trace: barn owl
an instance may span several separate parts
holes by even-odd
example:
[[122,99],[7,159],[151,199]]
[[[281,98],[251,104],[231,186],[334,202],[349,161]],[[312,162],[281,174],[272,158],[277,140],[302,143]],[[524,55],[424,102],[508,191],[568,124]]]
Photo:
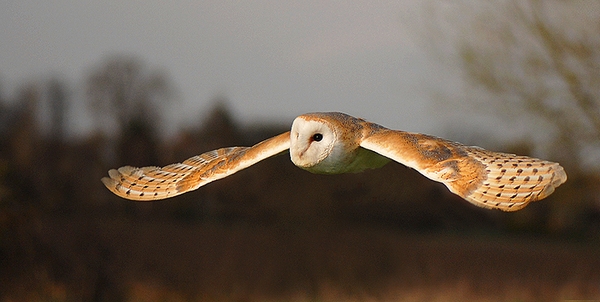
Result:
[[329,112],[325,113],[310,113],[298,116],[292,123],[291,130],[263,141],[251,147],[231,147],[214,150],[190,158],[182,162],[161,167],[148,167],[138,168],[126,166],[108,171],[109,177],[101,178],[104,185],[115,194],[124,198],[140,201],[150,201],[174,197],[235,173],[269,157],[288,151],[292,162],[298,167],[313,173],[326,174],[351,173],[381,167],[393,160],[416,170],[429,179],[442,183],[452,192],[479,207],[509,211],[515,211],[523,208],[530,202],[545,198],[567,179],[564,169],[557,163],[524,156],[489,151],[479,147],[469,146],[428,135],[394,130],[341,113]]

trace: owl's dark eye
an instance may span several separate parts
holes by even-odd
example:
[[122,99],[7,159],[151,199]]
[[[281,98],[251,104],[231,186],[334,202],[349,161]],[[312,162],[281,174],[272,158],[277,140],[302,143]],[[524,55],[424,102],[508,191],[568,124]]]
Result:
[[323,139],[323,135],[319,133],[317,133],[312,136],[313,141],[317,141],[318,142],[322,140]]

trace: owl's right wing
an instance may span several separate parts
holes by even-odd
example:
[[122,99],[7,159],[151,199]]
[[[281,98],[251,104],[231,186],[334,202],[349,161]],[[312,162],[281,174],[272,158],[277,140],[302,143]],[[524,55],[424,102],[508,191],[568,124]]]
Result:
[[549,195],[560,185],[566,181],[567,177],[563,167],[556,163],[525,156],[489,151],[479,147],[469,146],[428,135],[379,128],[364,137],[360,145],[365,148],[415,169],[426,177],[442,183],[452,192],[480,207],[491,209],[499,209],[505,211],[516,211],[526,206],[529,202],[543,199]]
[[289,131],[263,141],[251,147],[235,147],[223,148],[207,152],[190,158],[181,163],[173,164],[163,167],[144,167],[140,168],[125,166],[118,169],[113,169],[108,172],[109,176],[101,179],[104,184],[112,193],[124,198],[139,201],[153,201],[173,197],[198,188],[210,182],[223,178],[248,167],[262,160],[288,150],[290,146],[290,133]]

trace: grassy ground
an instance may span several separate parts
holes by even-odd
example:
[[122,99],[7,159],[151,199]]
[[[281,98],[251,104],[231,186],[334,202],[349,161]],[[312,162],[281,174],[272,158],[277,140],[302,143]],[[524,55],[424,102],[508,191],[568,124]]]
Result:
[[266,225],[245,223],[213,223],[179,224],[141,220],[134,221],[110,220],[47,221],[40,231],[41,258],[22,268],[31,272],[12,280],[3,280],[4,301],[119,301],[401,301],[551,301],[563,299],[600,299],[600,244],[543,238],[495,236],[478,234],[420,233],[407,233],[388,227],[347,225],[328,223],[275,223]]

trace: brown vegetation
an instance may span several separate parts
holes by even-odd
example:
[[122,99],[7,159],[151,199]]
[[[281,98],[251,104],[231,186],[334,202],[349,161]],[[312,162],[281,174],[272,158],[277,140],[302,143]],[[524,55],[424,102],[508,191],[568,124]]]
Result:
[[[116,135],[96,134],[80,139],[66,139],[61,115],[57,113],[51,134],[46,134],[35,119],[44,86],[33,86],[23,89],[19,102],[0,102],[0,282],[0,301],[129,301],[186,300],[209,301],[320,300],[324,301],[355,300],[511,300],[600,299],[600,215],[594,193],[597,175],[569,174],[569,181],[552,196],[513,214],[476,208],[413,171],[393,162],[382,169],[356,174],[330,176],[314,175],[296,168],[285,155],[269,159],[232,176],[180,197],[153,203],[136,203],[118,198],[103,187],[99,179],[109,170],[134,157],[137,165],[164,165],[224,145],[249,145],[286,129],[286,125],[244,130],[236,126],[223,107],[218,107],[201,126],[180,131],[174,138],[161,139],[156,130],[158,126],[145,117],[121,123]],[[57,110],[65,109],[64,102],[54,100]],[[64,93],[51,93],[53,98],[66,98]],[[579,204],[576,211],[570,210],[573,203]]]

